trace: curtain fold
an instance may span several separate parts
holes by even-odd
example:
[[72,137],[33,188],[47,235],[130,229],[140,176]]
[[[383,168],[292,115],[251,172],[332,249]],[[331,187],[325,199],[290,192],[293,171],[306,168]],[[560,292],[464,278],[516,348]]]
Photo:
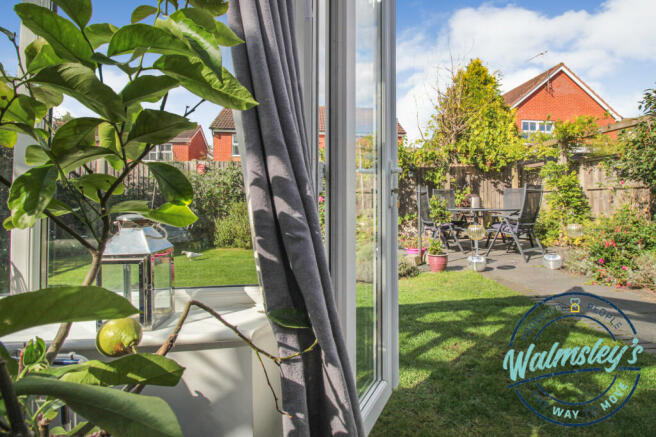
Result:
[[268,310],[293,307],[308,315],[313,330],[292,330],[272,324],[280,355],[288,355],[306,348],[317,338],[319,346],[312,351],[282,363],[281,370],[283,408],[290,416],[282,417],[284,434],[288,436],[310,436],[337,435],[364,436],[357,393],[337,315],[327,261],[323,246],[311,171],[311,155],[306,133],[300,76],[294,32],[293,0],[232,0],[228,14],[228,25],[246,42],[231,49],[236,76],[253,94],[260,105],[241,114],[245,151],[246,181],[252,214],[252,225],[261,281]]

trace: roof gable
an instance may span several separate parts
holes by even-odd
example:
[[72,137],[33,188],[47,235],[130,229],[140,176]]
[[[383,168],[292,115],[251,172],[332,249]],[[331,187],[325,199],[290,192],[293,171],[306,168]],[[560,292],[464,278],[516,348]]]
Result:
[[559,73],[562,72],[566,75],[582,90],[613,117],[617,120],[623,119],[618,113],[575,74],[562,62],[535,77],[514,88],[503,95],[505,103],[514,109],[530,97],[551,79]]

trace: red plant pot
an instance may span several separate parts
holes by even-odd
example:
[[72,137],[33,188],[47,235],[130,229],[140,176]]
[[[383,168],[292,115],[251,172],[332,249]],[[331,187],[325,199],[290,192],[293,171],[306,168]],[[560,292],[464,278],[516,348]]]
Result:
[[432,272],[440,272],[445,270],[447,266],[448,259],[448,255],[444,254],[438,255],[434,255],[428,254],[428,261],[430,268]]
[[[418,255],[419,253],[419,249],[417,248],[405,248],[408,255]],[[426,247],[422,248],[422,253],[421,251],[422,258],[425,253],[427,249]]]

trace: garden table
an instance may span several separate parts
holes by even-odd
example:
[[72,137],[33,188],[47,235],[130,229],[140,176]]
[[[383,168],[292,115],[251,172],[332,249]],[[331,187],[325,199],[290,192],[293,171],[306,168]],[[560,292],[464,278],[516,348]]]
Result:
[[505,212],[510,213],[515,212],[519,212],[519,208],[487,208],[481,207],[477,208],[465,207],[458,207],[456,208],[448,208],[449,211],[466,215],[473,215],[475,224],[479,222],[479,216],[484,213],[489,212],[499,212],[503,213]]

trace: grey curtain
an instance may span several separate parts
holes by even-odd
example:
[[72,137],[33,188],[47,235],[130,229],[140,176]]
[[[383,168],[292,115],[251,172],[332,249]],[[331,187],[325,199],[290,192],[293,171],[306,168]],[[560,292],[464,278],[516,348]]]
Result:
[[241,114],[245,148],[246,181],[250,196],[255,249],[257,253],[267,309],[293,307],[308,315],[313,330],[295,330],[273,325],[281,356],[288,355],[308,347],[316,336],[319,346],[311,352],[284,363],[281,368],[283,408],[291,417],[283,416],[283,429],[286,436],[364,435],[355,385],[338,320],[326,256],[324,252],[311,173],[310,151],[307,140],[294,30],[293,0],[232,0],[228,14],[229,25],[246,43],[232,48],[233,63],[237,77],[252,93],[260,105]]

